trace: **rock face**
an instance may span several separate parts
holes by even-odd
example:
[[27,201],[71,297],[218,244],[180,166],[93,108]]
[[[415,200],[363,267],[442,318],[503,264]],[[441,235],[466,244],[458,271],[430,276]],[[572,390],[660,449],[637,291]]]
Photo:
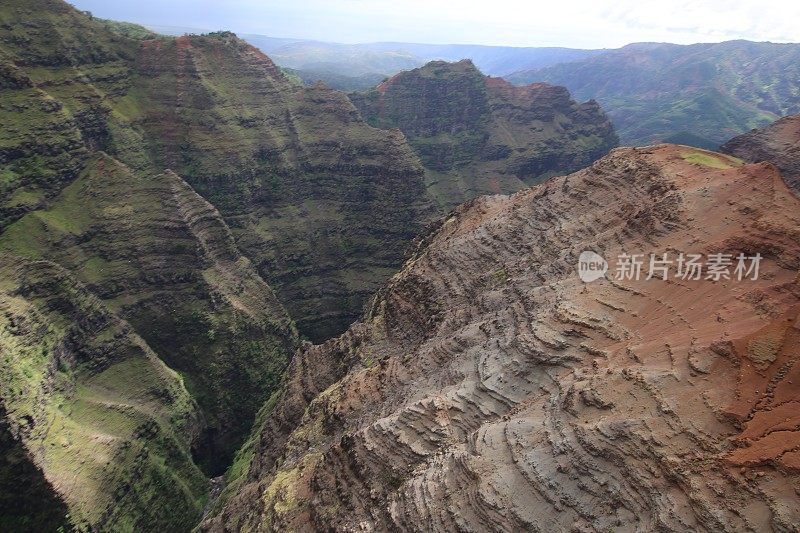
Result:
[[[343,335],[320,346],[305,346],[293,360],[281,396],[268,404],[249,466],[202,529],[213,531],[264,530],[588,531],[612,529],[626,531],[790,531],[800,522],[799,474],[800,322],[800,203],[769,164],[745,165],[730,157],[669,144],[645,149],[619,148],[587,169],[508,196],[482,197],[462,206],[423,239],[403,270],[377,295],[366,315]],[[762,254],[758,279],[680,280],[673,266],[669,279],[617,279],[613,259],[622,253]],[[579,254],[588,248],[613,263],[605,279],[583,284],[576,271]]]
[[800,195],[800,114],[782,118],[760,130],[755,130],[732,139],[719,148],[722,152],[733,155],[749,162],[757,162],[766,161],[770,162],[779,168],[789,186]]
[[319,86],[308,88],[294,86],[266,56],[229,33],[144,41],[136,56],[136,93],[143,104],[130,119],[145,131],[149,151],[159,166],[172,169],[215,206],[231,228],[238,246],[275,290],[304,335],[319,342],[341,332],[361,313],[364,302],[402,263],[407,245],[424,226],[429,214],[421,166],[399,132],[383,132],[365,124],[344,94]]
[[367,122],[381,128],[399,128],[406,136],[425,166],[428,191],[445,210],[481,194],[510,193],[554,175],[567,173],[583,168],[616,146],[617,140],[610,122],[595,102],[575,104],[566,89],[545,84],[515,87],[501,79],[483,76],[468,59],[456,63],[432,62],[421,68],[397,74],[367,94],[351,94],[351,98]]

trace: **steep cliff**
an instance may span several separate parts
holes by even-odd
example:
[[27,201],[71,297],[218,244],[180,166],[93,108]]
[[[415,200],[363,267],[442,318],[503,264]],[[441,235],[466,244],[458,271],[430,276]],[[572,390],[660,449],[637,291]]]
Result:
[[[14,446],[24,446],[25,452],[17,452],[19,465],[12,491],[38,490],[57,504],[52,508],[39,508],[47,499],[28,506],[17,521],[4,524],[12,530],[44,530],[59,523],[48,517],[66,504],[70,524],[79,529],[127,530],[182,529],[199,517],[207,492],[206,478],[192,460],[190,450],[204,430],[202,416],[179,375],[167,368],[131,326],[114,315],[75,278],[51,261],[29,261],[3,254],[0,260],[0,398],[4,413],[5,451]],[[3,509],[3,523],[21,509]],[[3,479],[3,485],[8,488],[11,480]]]
[[145,130],[149,150],[159,165],[175,171],[220,210],[233,232],[240,250],[252,259],[261,275],[271,283],[302,333],[314,340],[323,340],[344,330],[361,312],[364,301],[401,265],[408,242],[423,228],[428,210],[421,168],[401,134],[374,129],[364,123],[345,95],[320,86],[309,88],[295,87],[268,58],[230,33],[143,42],[137,58],[136,96],[148,105],[139,107],[133,120]]
[[[748,165],[727,156],[670,144],[645,149],[619,148],[587,169],[508,196],[483,197],[464,205],[421,241],[413,257],[377,296],[365,316],[342,336],[319,346],[305,346],[293,360],[282,395],[270,402],[248,469],[216,515],[204,523],[204,530],[415,530],[558,531],[563,530],[790,531],[800,522],[798,410],[800,318],[800,203],[769,164]],[[759,275],[712,279],[679,278],[674,263],[666,279],[645,264],[640,278],[619,278],[614,260],[622,253],[665,254],[674,262],[679,253],[761,255]],[[587,249],[603,255],[612,265],[604,279],[583,283],[576,272],[579,255]]]
[[794,190],[800,195],[800,114],[782,118],[763,128],[735,137],[724,144],[720,149],[723,153],[730,154],[749,162],[756,162],[767,161],[778,167],[787,183]]
[[121,316],[128,320],[168,365],[185,376],[189,389],[203,408],[208,425],[207,442],[198,444],[196,455],[212,473],[224,467],[248,430],[258,407],[276,387],[293,347],[293,334],[286,315],[270,289],[245,258],[239,256],[227,227],[213,208],[173,174],[138,175],[111,157],[100,155],[48,207],[26,215],[0,235],[0,250],[55,261],[67,268]]
[[568,173],[582,168],[608,152],[618,142],[612,126],[596,103],[576,104],[564,88],[543,84],[515,87],[501,79],[483,76],[468,59],[456,63],[432,62],[423,67],[396,75],[366,94],[352,94],[351,98],[367,122],[381,128],[399,128],[406,136],[425,166],[428,192],[445,211],[480,194],[510,193],[554,175]]
[[[0,393],[4,412],[3,447],[20,467],[2,468],[1,474],[25,476],[0,483],[26,485],[64,504],[73,525],[98,529],[190,529],[199,518],[207,495],[207,476],[223,472],[248,434],[258,409],[276,388],[297,342],[297,331],[271,289],[237,247],[232,234],[219,212],[177,175],[154,159],[144,130],[133,120],[146,104],[136,83],[136,62],[142,43],[112,33],[105,22],[97,21],[59,1],[5,2],[0,9],[0,113],[6,126],[0,133],[0,255],[4,262],[0,274],[4,313],[0,331],[0,355],[3,359]],[[31,514],[8,525],[31,530],[59,520],[58,504],[50,509],[28,503]]]

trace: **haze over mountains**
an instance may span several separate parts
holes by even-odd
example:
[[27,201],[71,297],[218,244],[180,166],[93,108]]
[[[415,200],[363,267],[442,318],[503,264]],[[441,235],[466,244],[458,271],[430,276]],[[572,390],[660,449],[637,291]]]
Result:
[[[612,51],[389,44],[345,45],[250,36],[251,44],[227,31],[165,37],[135,24],[98,19],[59,0],[5,0],[0,12],[0,531],[646,531],[794,531],[800,523],[800,113],[748,130],[798,106],[796,45],[737,42],[690,46],[639,44]],[[642,276],[618,276],[620,256],[659,255],[673,272],[686,254],[709,258],[702,276],[654,275],[654,263],[640,265]],[[579,259],[587,250],[607,258],[609,270],[590,284],[579,277]],[[618,148],[620,127],[628,143],[670,139],[721,147],[722,154],[681,144]],[[736,257],[758,264],[755,275],[736,276]],[[713,255],[731,259],[724,276],[710,274]],[[313,79],[318,75],[360,91],[339,91]]]
[[734,135],[762,126],[780,117],[800,112],[800,45],[732,41],[720,43],[690,45],[686,46],[650,43],[634,44],[572,63],[551,66],[537,70],[515,73],[507,78],[517,84],[544,81],[565,86],[580,99],[594,98],[610,113],[623,144],[648,144],[671,139],[676,135],[692,135],[703,139],[711,146],[717,146]]
[[486,75],[501,76],[524,70],[535,69],[596,55],[600,50],[586,50],[551,47],[510,47],[475,45],[446,45],[384,42],[351,45],[310,41],[275,40],[261,36],[244,34],[242,38],[263,50],[282,66],[302,70],[333,70],[340,68],[346,73],[351,72],[359,74],[372,73],[394,74],[398,71],[391,61],[392,57],[402,57],[409,61],[401,70],[411,67],[417,67],[434,60],[455,61],[468,58]]
[[[664,43],[635,43],[616,50],[586,50],[566,48],[511,47],[470,45],[440,45],[405,43],[340,44],[309,40],[271,38],[260,35],[242,35],[244,39],[268,54],[282,67],[289,69],[307,84],[321,81],[333,88],[346,91],[366,92],[397,72],[417,68],[432,60],[458,61],[469,58],[483,74],[502,77],[517,85],[546,82],[567,87],[579,101],[597,100],[610,115],[623,144],[644,145],[663,141],[676,142],[714,149],[731,137],[765,125],[781,116],[800,112],[800,44],[757,43],[743,40],[709,44],[679,45]],[[152,27],[174,35],[198,30]]]
[[[241,34],[240,37],[269,55],[278,65],[295,71],[305,81],[309,83],[321,80],[332,88],[348,91],[372,88],[384,79],[401,71],[416,68],[434,60],[455,61],[470,59],[485,75],[502,76],[525,70],[541,68],[564,62],[588,57],[602,51],[552,47],[511,47],[476,45],[447,45],[412,43],[384,42],[357,44],[345,44],[303,39],[278,38],[254,34]],[[150,25],[150,29],[159,33],[178,36],[188,33],[201,33],[208,30]]]

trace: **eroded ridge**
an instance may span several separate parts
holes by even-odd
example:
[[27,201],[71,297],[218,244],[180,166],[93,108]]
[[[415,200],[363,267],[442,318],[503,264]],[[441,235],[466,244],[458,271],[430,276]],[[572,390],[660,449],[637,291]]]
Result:
[[[770,164],[745,165],[725,156],[670,144],[644,149],[620,148],[585,170],[515,194],[481,198],[460,207],[419,243],[416,253],[376,298],[370,311],[344,335],[320,346],[306,346],[293,361],[285,390],[264,423],[249,471],[221,510],[203,525],[206,530],[239,529],[433,530],[556,531],[635,530],[790,531],[800,522],[797,465],[797,354],[800,248],[800,205]],[[576,274],[577,256],[587,248],[610,258],[622,252],[762,254],[758,280],[616,280],[610,271],[607,278],[585,285]]]

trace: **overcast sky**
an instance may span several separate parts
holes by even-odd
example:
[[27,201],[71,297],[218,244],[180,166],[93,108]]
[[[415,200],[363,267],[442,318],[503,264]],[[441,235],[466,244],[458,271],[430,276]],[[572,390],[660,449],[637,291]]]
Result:
[[389,41],[433,43],[460,43],[523,46],[560,46],[584,48],[618,47],[631,42],[651,41],[680,43],[713,42],[733,39],[768,40],[776,42],[800,42],[800,0],[759,1],[749,0],[664,0],[657,2],[645,0],[550,0],[543,2],[524,0],[445,1],[441,0],[233,0],[224,2],[208,0],[72,0],[75,6],[101,17],[153,25],[177,26],[201,29],[219,29],[281,37],[303,38],[350,43]]

